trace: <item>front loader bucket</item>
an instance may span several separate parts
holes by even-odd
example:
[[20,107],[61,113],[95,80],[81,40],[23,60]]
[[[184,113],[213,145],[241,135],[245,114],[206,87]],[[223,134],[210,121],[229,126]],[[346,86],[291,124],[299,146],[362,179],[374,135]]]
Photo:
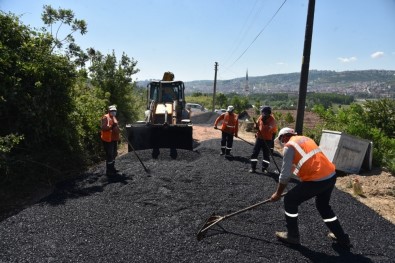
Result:
[[191,125],[183,124],[169,125],[157,124],[135,123],[126,126],[127,137],[129,141],[132,145],[132,147],[128,146],[128,151],[136,150],[140,150],[156,148],[171,148],[191,150],[193,149],[192,127]]

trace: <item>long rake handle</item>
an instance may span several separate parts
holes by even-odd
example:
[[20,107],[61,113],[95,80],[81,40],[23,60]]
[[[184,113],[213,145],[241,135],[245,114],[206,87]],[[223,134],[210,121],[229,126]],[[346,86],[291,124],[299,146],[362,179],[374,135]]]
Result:
[[244,139],[240,137],[236,137],[243,141],[249,144],[249,145],[254,146],[254,144],[252,144],[252,143],[247,141]]
[[[235,137],[247,143],[252,146],[253,146],[255,145],[250,142],[240,137]],[[222,129],[216,128],[216,130],[218,130],[222,132],[224,132],[228,134],[233,136],[233,134],[220,130]]]
[[146,172],[148,173],[149,171],[144,164],[140,158],[137,154],[134,148],[126,136],[121,132],[122,137],[126,140],[128,144],[131,148],[133,152],[137,158],[140,162]]
[[222,220],[226,218],[228,218],[244,212],[255,208],[256,207],[267,203],[271,201],[271,199],[267,199],[267,200],[262,201],[250,206],[240,210],[224,216],[223,215]]
[[275,160],[270,148],[268,146],[266,142],[264,141],[266,140],[263,140],[266,148],[267,148],[270,154],[277,169],[280,175],[281,172]]

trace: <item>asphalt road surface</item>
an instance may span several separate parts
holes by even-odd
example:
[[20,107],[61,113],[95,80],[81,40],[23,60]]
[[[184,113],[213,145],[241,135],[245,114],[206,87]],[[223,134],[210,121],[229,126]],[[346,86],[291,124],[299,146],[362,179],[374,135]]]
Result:
[[[104,162],[77,179],[59,184],[55,192],[39,202],[0,222],[0,262],[394,262],[395,256],[394,234],[395,226],[347,194],[335,189],[330,203],[355,247],[349,251],[345,251],[333,244],[326,236],[327,230],[315,207],[313,199],[300,206],[299,219],[302,246],[288,247],[277,241],[274,231],[285,230],[283,202],[268,203],[225,220],[208,231],[206,237],[198,241],[196,235],[199,229],[212,214],[225,215],[239,210],[269,198],[275,189],[278,173],[272,159],[269,175],[248,173],[249,163],[252,147],[241,141],[235,141],[232,160],[219,156],[219,139],[201,142],[193,151],[179,150],[177,160],[170,159],[168,149],[162,149],[158,160],[152,160],[150,151],[138,151],[139,155],[150,173],[145,171],[132,152],[119,157],[115,165],[123,174],[112,179],[106,178]],[[275,161],[280,165],[282,157],[275,155]],[[287,186],[292,188],[296,181]]]

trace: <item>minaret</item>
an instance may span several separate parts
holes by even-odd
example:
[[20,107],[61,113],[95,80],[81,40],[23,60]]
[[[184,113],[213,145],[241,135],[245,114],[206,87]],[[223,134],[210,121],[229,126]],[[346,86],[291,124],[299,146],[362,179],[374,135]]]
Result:
[[249,89],[248,74],[248,70],[247,68],[246,75],[246,81],[244,91],[247,96],[249,93]]

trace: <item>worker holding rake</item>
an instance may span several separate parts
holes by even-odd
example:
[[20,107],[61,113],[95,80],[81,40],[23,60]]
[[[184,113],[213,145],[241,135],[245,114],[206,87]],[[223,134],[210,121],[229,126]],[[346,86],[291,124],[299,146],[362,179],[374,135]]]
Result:
[[116,170],[115,165],[115,159],[117,155],[118,142],[120,139],[120,130],[118,125],[118,121],[116,117],[117,110],[116,105],[112,105],[108,107],[108,113],[102,116],[101,121],[101,138],[105,152],[106,156],[106,176],[112,176],[116,175],[118,171]]
[[229,105],[226,112],[220,115],[215,121],[214,125],[214,129],[218,129],[217,126],[221,121],[222,123],[220,130],[222,131],[221,144],[221,151],[220,155],[225,155],[225,157],[234,157],[231,153],[232,148],[233,144],[233,136],[238,137],[238,116],[234,111],[234,107],[230,105]]
[[272,113],[271,107],[267,106],[263,106],[261,110],[261,114],[255,124],[258,131],[255,135],[256,139],[250,161],[251,163],[251,169],[248,171],[251,173],[255,173],[257,168],[258,158],[261,149],[263,153],[262,166],[262,172],[266,175],[270,163],[270,154],[273,153],[274,144],[273,140],[277,131],[277,124],[275,119]]
[[305,136],[298,136],[293,129],[287,127],[280,130],[278,137],[276,138],[280,143],[282,147],[285,144],[283,151],[283,162],[276,192],[271,197],[271,201],[275,201],[279,200],[288,182],[293,174],[299,177],[301,182],[289,191],[287,193],[284,198],[284,206],[287,232],[275,232],[277,238],[284,243],[300,245],[300,238],[298,226],[298,208],[300,204],[314,197],[316,206],[324,222],[331,232],[327,235],[342,247],[348,249],[352,246],[348,234],[345,233],[337,217],[329,204],[332,192],[336,182],[336,176],[335,165],[331,163],[313,140]]

